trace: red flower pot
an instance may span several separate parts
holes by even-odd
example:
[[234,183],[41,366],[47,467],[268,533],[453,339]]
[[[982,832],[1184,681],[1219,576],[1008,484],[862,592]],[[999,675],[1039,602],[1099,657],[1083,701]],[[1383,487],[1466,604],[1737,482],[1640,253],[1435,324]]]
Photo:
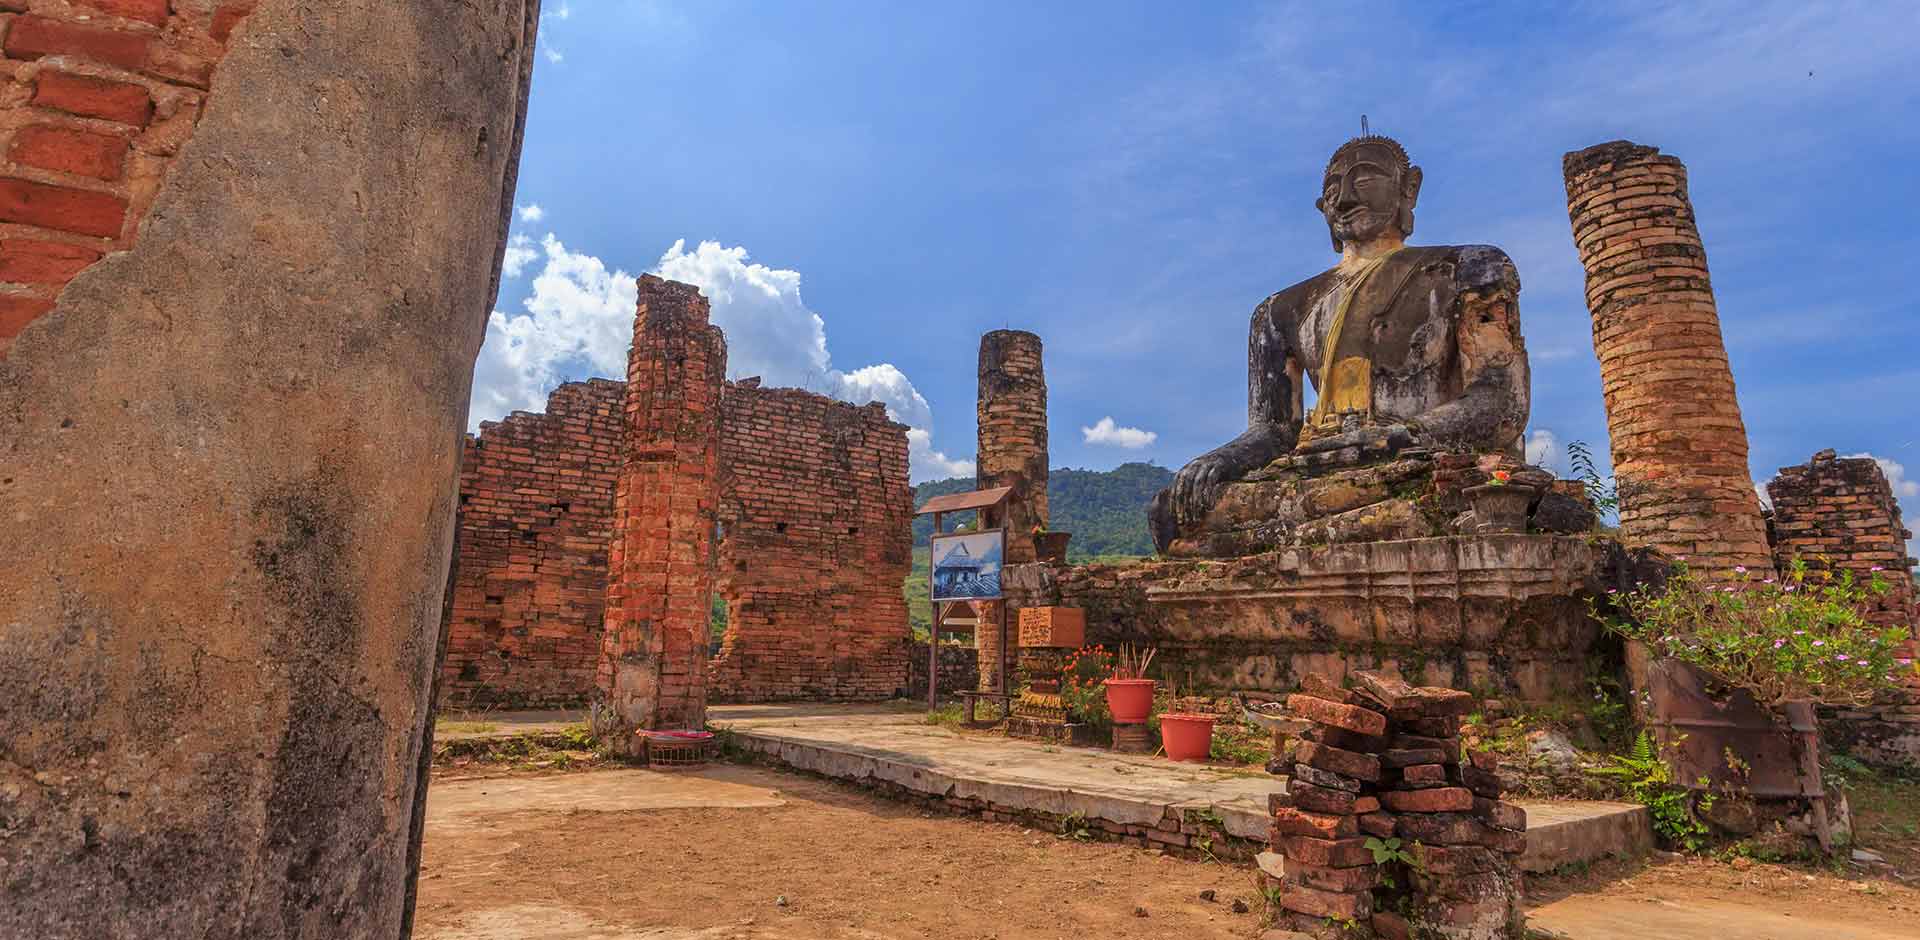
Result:
[[1150,679],[1121,679],[1111,678],[1104,681],[1105,693],[1112,720],[1117,724],[1140,724],[1146,722],[1151,712],[1155,681]]
[[1160,716],[1163,745],[1168,759],[1176,761],[1206,761],[1210,755],[1212,730],[1217,718],[1213,715],[1186,713],[1169,713]]

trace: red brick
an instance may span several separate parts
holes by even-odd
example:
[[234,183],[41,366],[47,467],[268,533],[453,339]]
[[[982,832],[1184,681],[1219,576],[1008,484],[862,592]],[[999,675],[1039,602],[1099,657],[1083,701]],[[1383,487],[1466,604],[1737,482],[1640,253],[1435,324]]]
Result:
[[1386,728],[1386,717],[1379,713],[1354,705],[1345,705],[1306,695],[1294,694],[1287,698],[1287,708],[1295,714],[1307,720],[1367,735],[1384,735]]
[[45,169],[111,181],[122,176],[129,142],[122,138],[69,128],[38,125],[22,128],[16,133],[9,151],[9,158],[16,162]]
[[38,15],[25,15],[15,19],[8,30],[3,49],[9,58],[30,60],[49,55],[71,55],[131,70],[138,70],[148,61],[148,36],[105,27],[65,22]]
[[1297,761],[1319,769],[1366,782],[1374,782],[1380,780],[1381,766],[1378,757],[1305,741],[1297,741],[1293,743],[1292,756]]
[[1293,860],[1285,862],[1283,882],[1297,884],[1321,890],[1343,893],[1369,891],[1375,886],[1378,869],[1377,865],[1342,867],[1319,866]]
[[98,118],[134,126],[145,126],[152,114],[153,108],[150,94],[144,86],[46,69],[39,73],[31,104],[36,106],[55,109],[82,116]]
[[1385,812],[1376,811],[1357,816],[1359,828],[1367,834],[1383,838],[1393,836],[1395,832],[1395,821],[1393,815]]
[[1317,787],[1296,780],[1289,782],[1287,795],[1292,801],[1293,806],[1310,812],[1334,814],[1352,814],[1355,810],[1356,799],[1355,794],[1342,790]]
[[1382,911],[1373,913],[1370,922],[1373,930],[1380,940],[1412,940],[1412,929],[1406,918],[1397,913]]
[[1401,772],[1402,780],[1408,783],[1422,783],[1443,784],[1446,780],[1446,770],[1443,765],[1436,763],[1420,764],[1404,767]]
[[59,187],[15,179],[0,179],[0,221],[21,223],[100,237],[118,237],[128,208],[125,200],[108,194]]
[[114,16],[143,21],[157,26],[165,24],[169,9],[169,0],[77,0],[81,4],[92,7]]
[[1388,791],[1379,795],[1385,809],[1401,813],[1435,813],[1472,811],[1474,804],[1474,795],[1468,789],[1456,787],[1404,791]]
[[1275,841],[1273,845],[1290,863],[1296,861],[1305,864],[1329,867],[1351,867],[1374,864],[1373,852],[1365,846],[1365,838],[1353,838],[1338,840],[1330,840],[1301,836],[1286,836]]
[[7,294],[0,296],[0,339],[10,339],[18,335],[29,322],[45,312],[54,305],[51,300]]
[[1273,815],[1272,833],[1274,837],[1303,836],[1332,840],[1346,839],[1358,835],[1357,823],[1351,815],[1337,815],[1311,812],[1284,806]]
[[1422,871],[1437,875],[1468,874],[1489,871],[1498,860],[1493,852],[1485,847],[1469,845],[1463,846],[1444,846],[1415,844],[1411,850],[1418,863],[1418,868]]
[[26,239],[11,238],[0,240],[0,282],[52,284],[64,284],[76,274],[101,256],[99,251],[80,246]]

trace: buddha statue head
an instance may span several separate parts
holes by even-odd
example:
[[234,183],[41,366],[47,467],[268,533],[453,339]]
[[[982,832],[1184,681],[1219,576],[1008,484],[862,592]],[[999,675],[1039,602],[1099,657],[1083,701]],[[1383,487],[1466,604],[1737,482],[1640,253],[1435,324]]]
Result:
[[1404,148],[1388,136],[1368,135],[1351,139],[1335,151],[1325,170],[1322,194],[1315,204],[1327,221],[1334,251],[1342,252],[1347,245],[1363,246],[1387,238],[1398,244],[1413,232],[1414,210],[1422,180],[1421,168],[1412,165]]

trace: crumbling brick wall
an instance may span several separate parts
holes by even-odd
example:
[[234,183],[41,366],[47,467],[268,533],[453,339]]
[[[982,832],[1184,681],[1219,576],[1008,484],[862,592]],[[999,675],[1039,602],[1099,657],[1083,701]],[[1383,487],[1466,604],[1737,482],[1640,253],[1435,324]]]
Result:
[[583,706],[593,685],[606,602],[607,555],[621,436],[622,382],[595,379],[562,385],[551,393],[544,413],[515,412],[502,421],[482,423],[479,434],[467,437],[461,465],[459,532],[448,640],[442,664],[441,696],[444,707],[565,708]]
[[67,282],[106,253],[130,247],[157,192],[199,118],[215,71],[236,29],[256,0],[0,0],[0,66],[4,66],[4,93],[0,95],[0,275],[0,358],[31,321],[50,309]]
[[727,601],[728,625],[721,650],[708,667],[714,700],[763,701],[805,699],[868,700],[889,698],[908,684],[904,645],[909,627],[901,585],[910,568],[912,506],[905,426],[891,421],[880,403],[858,406],[797,389],[765,389],[751,382],[729,384],[722,399],[720,430],[720,540],[714,589]]
[[1002,509],[983,512],[982,526],[1007,528],[1005,558],[1007,564],[1027,563],[1037,559],[1031,530],[1048,525],[1047,493],[1049,454],[1047,401],[1042,342],[1038,336],[1026,331],[996,330],[982,335],[978,364],[977,421],[977,486],[981,489],[1005,486],[1014,488]]
[[1621,534],[1629,545],[1655,547],[1711,572],[1769,565],[1770,556],[1748,466],[1748,443],[1722,336],[1705,255],[1688,192],[1685,164],[1655,148],[1615,141],[1565,155],[1563,167],[1572,232],[1586,272],[1586,292],[1602,379],[1614,470],[1619,485]]
[[1909,571],[1914,561],[1907,556],[1906,541],[1912,536],[1902,523],[1900,507],[1883,472],[1873,458],[1839,458],[1832,449],[1816,453],[1807,464],[1782,468],[1766,488],[1773,507],[1769,530],[1777,567],[1783,570],[1794,558],[1805,562],[1811,570],[1851,571],[1862,582],[1878,573],[1892,589],[1876,599],[1868,618],[1885,626],[1913,626],[1915,619],[1916,592]]

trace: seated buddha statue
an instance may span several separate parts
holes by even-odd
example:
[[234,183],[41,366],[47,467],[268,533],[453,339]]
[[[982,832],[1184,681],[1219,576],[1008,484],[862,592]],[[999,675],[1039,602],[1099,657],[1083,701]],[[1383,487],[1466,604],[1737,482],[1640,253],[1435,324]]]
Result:
[[[1248,350],[1248,430],[1189,462],[1154,500],[1149,511],[1155,542],[1163,553],[1175,539],[1205,524],[1225,488],[1287,457],[1289,465],[1350,466],[1389,461],[1404,451],[1521,455],[1529,408],[1528,364],[1518,323],[1516,269],[1504,251],[1490,246],[1408,246],[1423,177],[1399,142],[1370,134],[1340,145],[1326,166],[1318,207],[1340,260],[1334,267],[1265,298],[1252,312]],[[1311,409],[1305,406],[1303,381],[1312,382],[1316,397]]]

